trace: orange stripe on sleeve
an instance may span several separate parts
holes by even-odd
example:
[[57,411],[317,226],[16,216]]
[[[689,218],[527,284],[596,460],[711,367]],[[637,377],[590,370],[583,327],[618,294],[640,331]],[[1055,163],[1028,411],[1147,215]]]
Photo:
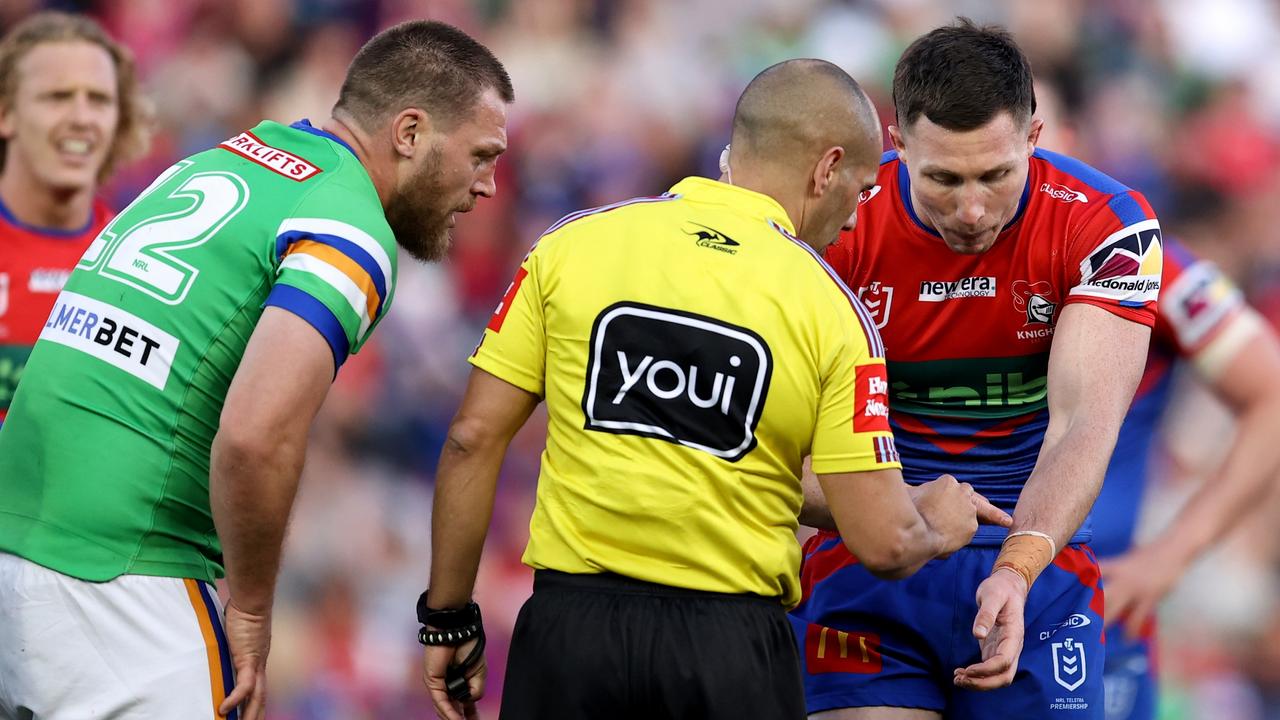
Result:
[[300,252],[321,260],[342,272],[365,294],[370,321],[376,319],[380,301],[380,297],[372,278],[359,264],[335,248],[312,240],[299,240],[291,245],[285,256]]
[[221,717],[218,713],[218,708],[225,699],[225,693],[219,649],[212,622],[202,598],[196,580],[187,578],[183,580],[190,601],[194,611],[204,639],[210,674],[211,689],[214,717]]

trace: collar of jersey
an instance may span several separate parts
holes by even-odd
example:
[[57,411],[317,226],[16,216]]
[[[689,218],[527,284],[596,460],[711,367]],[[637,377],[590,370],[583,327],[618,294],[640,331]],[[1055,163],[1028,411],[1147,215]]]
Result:
[[[906,165],[899,158],[897,170],[897,177],[900,196],[904,208],[915,225],[925,232],[937,238],[942,238],[938,232],[924,223],[915,212],[911,196],[909,175]],[[1005,232],[1020,220],[1029,201],[1032,184],[1032,174],[1029,170],[1026,183],[1014,216],[1005,226],[1001,228],[1001,233]]]
[[330,140],[340,145],[348,150],[353,156],[356,155],[350,145],[334,134],[313,126],[308,119],[304,118],[290,125],[290,128],[298,130]]
[[764,220],[771,220],[779,225],[789,233],[794,234],[794,225],[781,205],[771,197],[755,191],[702,177],[686,177],[668,191],[696,201],[717,203],[727,205],[738,211],[751,214]]
[[77,229],[67,229],[47,227],[30,224],[22,221],[15,216],[5,202],[0,197],[0,219],[23,230],[50,238],[65,239],[74,239],[86,234],[93,225],[96,214],[96,201],[90,208],[89,216],[84,226]]

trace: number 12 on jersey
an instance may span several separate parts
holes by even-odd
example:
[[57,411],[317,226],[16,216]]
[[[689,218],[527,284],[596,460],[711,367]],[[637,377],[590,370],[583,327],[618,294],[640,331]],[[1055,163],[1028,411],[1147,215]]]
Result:
[[180,258],[182,251],[202,245],[247,205],[250,190],[244,180],[234,173],[219,171],[183,175],[192,162],[182,161],[170,167],[112,221],[90,245],[77,266],[133,287],[167,304],[175,305],[182,302],[200,270]]

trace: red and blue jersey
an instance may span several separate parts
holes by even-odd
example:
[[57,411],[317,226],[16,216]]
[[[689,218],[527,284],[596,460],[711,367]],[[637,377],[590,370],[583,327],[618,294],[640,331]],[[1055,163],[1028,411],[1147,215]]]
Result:
[[[922,483],[951,472],[1003,508],[1011,511],[1035,465],[1047,424],[1047,365],[1056,320],[1065,304],[1088,303],[1137,323],[1153,326],[1163,258],[1158,222],[1143,196],[1078,160],[1038,149],[1030,160],[1028,180],[1017,211],[988,252],[976,255],[955,254],[914,212],[907,169],[892,151],[884,156],[878,177],[879,191],[862,201],[857,227],[827,251],[827,260],[871,312],[885,343],[890,387],[890,418],[908,483]],[[975,542],[996,541],[1005,531],[983,525]],[[1087,540],[1088,522],[1075,541]]]
[[1172,238],[1166,238],[1162,285],[1157,321],[1153,331],[1145,372],[1120,432],[1103,487],[1093,509],[1093,547],[1100,556],[1107,557],[1123,553],[1131,546],[1149,470],[1153,443],[1160,420],[1169,402],[1172,371],[1177,361],[1192,358],[1213,341],[1244,307],[1243,295],[1214,264],[1198,257]]
[[61,230],[37,227],[22,222],[0,201],[0,424],[3,421],[32,347],[43,329],[59,292],[89,244],[114,215],[104,203],[96,199],[90,217],[83,229]]

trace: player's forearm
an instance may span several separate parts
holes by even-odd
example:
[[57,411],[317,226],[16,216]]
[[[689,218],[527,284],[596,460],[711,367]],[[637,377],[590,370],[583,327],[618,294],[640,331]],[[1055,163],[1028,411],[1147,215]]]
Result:
[[438,467],[432,514],[432,546],[428,604],[435,609],[461,606],[471,600],[484,542],[491,519],[497,480],[507,443],[496,438],[476,438],[456,432],[456,424],[445,444]]
[[244,611],[263,615],[271,609],[285,531],[297,489],[305,452],[305,435],[295,439],[274,438],[268,443],[244,439],[233,439],[220,432],[213,442],[210,472],[210,501],[214,522],[222,548],[231,599]]
[[1120,421],[1091,420],[1086,417],[1069,424],[1058,438],[1047,434],[1034,471],[1025,484],[1015,508],[1010,532],[1033,531],[1046,534],[1053,538],[1056,549],[1061,550],[1080,527],[1098,495],[1117,436]]
[[1170,544],[1188,563],[1224,536],[1262,497],[1280,472],[1280,444],[1276,440],[1276,428],[1280,427],[1280,394],[1273,392],[1261,398],[1237,417],[1236,435],[1227,457],[1217,472],[1192,495],[1173,522],[1161,533],[1158,542]]
[[821,491],[829,503],[829,513],[847,548],[871,572],[885,578],[906,577],[944,550],[946,539],[931,526],[927,517],[928,510],[917,507],[921,489],[908,487],[902,480],[900,471],[895,468],[865,472],[818,476]]
[[1080,527],[1098,495],[1121,426],[1143,372],[1150,335],[1149,328],[1114,315],[1104,309],[1082,303],[1068,305],[1060,315],[1049,359],[1047,381],[1049,421],[1035,468],[1024,485],[1015,508],[1011,533],[1026,531],[1048,535],[1053,541],[1053,550],[1061,550]]

